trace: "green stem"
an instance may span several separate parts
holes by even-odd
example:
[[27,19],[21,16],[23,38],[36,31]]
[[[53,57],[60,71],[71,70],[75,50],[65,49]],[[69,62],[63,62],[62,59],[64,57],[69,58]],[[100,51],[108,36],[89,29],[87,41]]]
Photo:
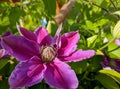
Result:
[[90,3],[90,4],[102,9],[102,10],[106,12],[110,15],[114,17],[119,20],[120,19],[117,15],[113,14],[111,14],[113,13],[105,8],[101,7],[90,0],[86,1],[84,1],[89,3]]
[[103,50],[105,48],[115,40],[115,38],[112,39],[106,44],[100,48],[99,49],[99,50]]
[[46,88],[46,84],[43,79],[42,83],[43,89],[48,89]]
[[44,83],[42,79],[41,85],[42,83],[42,88],[44,89]]
[[85,79],[91,81],[95,81],[95,79],[91,79],[87,77],[85,77]]
[[118,7],[114,4],[113,0],[110,0],[111,3],[115,9],[116,10],[118,10]]
[[44,81],[44,89],[48,89],[46,87],[46,85]]
[[81,80],[85,79],[88,74],[88,71],[86,71],[83,76]]

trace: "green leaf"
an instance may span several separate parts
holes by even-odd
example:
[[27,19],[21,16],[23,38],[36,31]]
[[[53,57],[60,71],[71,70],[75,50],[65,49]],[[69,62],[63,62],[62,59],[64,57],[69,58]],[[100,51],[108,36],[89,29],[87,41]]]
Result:
[[113,78],[114,80],[120,84],[120,73],[117,72],[113,70],[107,70],[103,69],[105,70],[100,70],[99,72],[107,75]]
[[74,69],[77,74],[80,74],[84,72],[87,68],[87,61],[79,61],[81,62],[71,63],[70,62],[70,66],[73,68],[71,69]]
[[58,2],[62,5],[67,1],[69,0],[58,0],[61,2]]
[[120,38],[120,21],[118,21],[113,30],[113,34],[112,32],[114,38]]
[[93,46],[94,41],[97,39],[97,35],[95,35],[93,36],[88,38],[87,41],[87,45],[89,48],[92,44]]
[[118,47],[119,46],[114,43],[112,43],[108,46],[108,50],[110,58],[119,59],[120,59],[120,54],[119,56],[120,50],[120,48]]
[[50,0],[52,1],[48,0],[43,0],[45,6],[45,10],[48,16],[51,17],[55,15],[56,7],[56,0]]
[[104,74],[99,74],[96,76],[96,80],[97,80],[107,89],[120,89],[120,88],[114,80],[110,77]]
[[0,70],[8,63],[8,59],[1,59],[0,62]]
[[113,14],[120,16],[120,11],[115,11]]
[[8,80],[6,79],[1,81],[0,82],[0,89],[9,89]]
[[99,55],[97,55],[93,57],[89,60],[90,66],[89,64],[89,68],[91,69],[91,71],[95,72],[101,68],[101,64],[99,63],[103,60],[103,56]]
[[[19,8],[15,7],[14,7],[10,9],[12,10],[11,11],[9,15],[9,20],[11,25],[15,25],[16,27],[16,22],[18,22],[21,16],[25,14],[25,12]],[[14,19],[13,20],[13,18],[14,18]]]
[[96,55],[104,55],[102,51],[98,50],[96,51]]
[[110,57],[116,59],[120,59],[120,53],[119,55],[120,51],[120,47],[119,49],[113,51],[109,53]]
[[108,8],[108,7],[110,4],[110,0],[103,0],[100,6],[104,8]]
[[50,33],[53,37],[54,35],[55,34],[58,27],[56,25],[53,21],[48,21],[47,29],[48,33]]

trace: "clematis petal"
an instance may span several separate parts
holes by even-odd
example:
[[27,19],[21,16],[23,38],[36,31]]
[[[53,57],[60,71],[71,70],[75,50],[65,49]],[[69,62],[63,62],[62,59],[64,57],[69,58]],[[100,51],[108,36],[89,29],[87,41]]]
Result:
[[104,54],[103,59],[104,59],[100,64],[103,66],[101,67],[105,67],[104,68],[109,66],[109,63],[110,59],[104,51]]
[[16,67],[12,73],[9,79],[10,87],[10,89],[16,89],[21,88],[27,86],[31,86],[40,82],[43,78],[44,73],[46,69],[46,66],[41,63],[39,58],[35,56],[30,59],[24,62],[20,62]]
[[46,29],[43,27],[38,27],[35,32],[35,33],[37,36],[37,42],[41,45],[50,45],[51,44],[53,39],[52,38],[48,33]]
[[59,25],[61,26],[59,26],[55,35],[55,38],[60,36],[60,35],[62,28],[62,24]]
[[51,87],[55,87],[59,89],[76,89],[78,86],[78,80],[75,73],[70,67],[70,66],[66,64],[63,62],[57,60],[57,61],[47,64],[47,67],[44,77],[46,81]]
[[33,40],[33,41],[37,42],[37,38],[35,34],[32,32],[24,28],[17,25],[18,30],[21,35],[29,39],[29,40]]
[[61,37],[60,39],[60,33],[62,29],[62,24],[59,25],[61,26],[59,26],[55,35],[54,38],[52,45],[55,45],[58,50],[61,46],[61,39],[60,41]]
[[10,32],[6,32],[1,36],[3,37],[8,36],[13,34]]
[[95,55],[95,51],[93,50],[79,50],[72,53],[72,54],[66,57],[60,57],[58,58],[62,60],[60,61],[70,62],[74,61],[73,62],[81,61],[85,59],[87,59]]
[[5,54],[5,50],[4,49],[0,49],[0,60]]
[[61,36],[61,47],[58,51],[58,55],[61,56],[68,56],[69,55],[76,50],[77,44],[79,40],[80,36],[78,32],[68,32],[70,33],[65,33],[65,34]]
[[120,60],[116,60],[116,64],[117,66],[115,70],[119,72],[120,74]]
[[2,48],[1,43],[1,38],[4,37],[12,35],[12,33],[10,32],[6,32],[1,36],[0,41],[0,59],[1,59],[5,57],[9,57],[9,53],[4,49]]
[[34,56],[39,54],[39,46],[34,42],[30,40],[23,38],[25,37],[20,36],[10,35],[11,36],[7,36],[2,38],[2,42],[1,43],[3,48],[13,56],[19,60],[19,61],[23,61],[29,59]]

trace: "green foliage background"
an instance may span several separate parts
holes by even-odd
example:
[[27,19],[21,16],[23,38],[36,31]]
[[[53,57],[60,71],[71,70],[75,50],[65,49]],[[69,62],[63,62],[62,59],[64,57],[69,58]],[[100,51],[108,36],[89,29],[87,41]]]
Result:
[[[112,33],[114,27],[118,20],[120,20],[120,0],[77,0],[77,1],[74,6],[68,17],[64,22],[63,27],[62,33],[68,32],[71,31],[79,31],[81,36],[81,38],[78,45],[78,49],[93,49],[96,51],[96,55],[93,58],[76,63],[70,63],[70,65],[75,71],[79,80],[79,85],[78,89],[120,89],[120,73],[117,72],[113,70],[106,70],[102,69],[100,63],[103,59],[103,57],[100,48],[104,46],[105,45],[104,40],[104,38],[108,38],[110,41],[113,37]],[[42,18],[46,18],[48,23],[46,27],[50,34],[54,35],[58,26],[58,24],[50,23],[55,20],[54,19],[55,16],[56,4],[55,0],[21,0],[21,2],[14,3],[6,2],[0,2],[0,34],[1,36],[4,32],[9,31],[13,32],[14,34],[18,34],[18,32],[16,27],[16,23],[32,31],[34,31],[37,27],[42,25],[40,21],[44,19]],[[0,79],[0,89],[9,89],[8,78],[16,65],[18,63],[14,58],[10,57],[5,59],[0,60],[0,76],[2,76],[2,79]],[[114,42],[110,44],[105,48],[104,47],[104,51],[106,51],[110,57],[116,59],[120,59],[120,49]],[[42,83],[36,85],[31,87],[25,89],[50,89],[50,88],[43,80]],[[61,0],[61,3],[64,3],[64,0]]]

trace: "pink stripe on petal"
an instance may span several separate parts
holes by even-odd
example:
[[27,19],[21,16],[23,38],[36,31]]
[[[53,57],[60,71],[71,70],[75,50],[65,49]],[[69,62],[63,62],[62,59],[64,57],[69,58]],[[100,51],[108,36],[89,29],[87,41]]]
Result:
[[45,73],[45,76],[44,77],[46,81],[51,87],[55,87],[59,89],[76,89],[78,86],[78,81],[77,77],[75,73],[70,67],[70,66],[66,64],[63,62],[56,60],[58,61],[56,61],[52,63],[47,64],[47,69]]
[[12,89],[16,89],[21,88],[27,86],[31,86],[40,82],[43,78],[44,73],[46,69],[46,67],[41,63],[39,58],[38,57],[34,57],[25,62],[21,62],[17,65],[15,69],[12,73],[9,79],[10,87]]
[[69,55],[76,50],[77,44],[80,38],[80,36],[78,32],[68,32],[70,33],[66,33],[61,36],[61,47],[58,51],[58,55],[61,56],[68,56]]
[[58,58],[62,60],[60,61],[70,62],[74,62],[81,61],[85,59],[87,59],[95,55],[95,51],[93,50],[79,50],[72,53],[72,54],[66,57],[60,57]]
[[48,33],[46,29],[43,27],[38,27],[34,33],[37,35],[37,42],[41,45],[50,45],[51,44],[53,39],[52,38]]
[[55,33],[54,39],[52,43],[52,45],[56,45],[56,47],[58,50],[61,46],[60,33],[62,29],[62,25],[61,23],[57,30],[56,35]]
[[8,53],[10,53],[10,55],[14,56],[16,58],[20,61],[24,61],[27,60],[36,55],[39,55],[39,48],[38,44],[37,44],[33,41],[27,39],[21,36],[10,35],[10,36],[3,37],[1,42],[2,46],[5,50],[7,50]]
[[62,29],[62,24],[59,25],[61,26],[59,26],[55,35],[55,37],[59,37]]

